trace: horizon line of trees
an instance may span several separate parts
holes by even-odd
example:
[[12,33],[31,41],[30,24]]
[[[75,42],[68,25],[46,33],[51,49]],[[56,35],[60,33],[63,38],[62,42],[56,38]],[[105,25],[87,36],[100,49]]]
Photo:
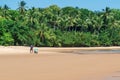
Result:
[[0,7],[0,45],[17,45],[28,46],[32,44],[32,45],[37,46],[47,46],[51,47],[55,46],[60,47],[82,47],[101,46],[120,46],[120,9],[111,9],[108,7],[107,7],[101,11],[93,11],[86,9],[75,7],[77,8],[71,7],[67,7],[61,8],[56,5],[52,5],[46,8],[37,8],[33,7],[28,9],[26,7],[26,2],[24,1],[20,1],[19,4],[18,9],[14,10],[10,9],[7,5],[5,5],[2,7]]

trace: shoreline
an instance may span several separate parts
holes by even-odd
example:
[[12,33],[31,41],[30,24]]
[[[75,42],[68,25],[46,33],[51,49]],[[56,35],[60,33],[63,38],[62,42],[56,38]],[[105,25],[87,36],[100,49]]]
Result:
[[[100,49],[101,50],[105,51],[103,50],[106,50],[106,52],[103,52],[101,51],[101,53],[107,53],[107,50],[119,50],[117,53],[120,53],[120,47],[120,46],[114,46],[110,47],[35,47],[33,48],[38,48],[39,52],[38,50],[38,54],[42,54],[46,53],[46,52],[50,54],[51,53],[79,53],[77,54],[82,53],[100,53]],[[0,46],[0,54],[7,54],[5,55],[10,54],[30,54],[29,49],[30,51],[30,47],[26,46]],[[111,51],[110,53],[112,53]]]

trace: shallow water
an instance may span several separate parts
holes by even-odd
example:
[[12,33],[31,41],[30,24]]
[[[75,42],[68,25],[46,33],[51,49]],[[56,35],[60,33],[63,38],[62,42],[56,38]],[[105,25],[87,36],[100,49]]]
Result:
[[120,49],[110,49],[106,50],[103,49],[99,50],[85,50],[73,51],[73,53],[80,54],[88,54],[92,53],[93,55],[93,53],[98,54],[102,54],[100,53],[105,54],[116,54],[120,53]]
[[104,80],[120,80],[120,72],[117,72],[113,74],[112,75],[105,78]]
[[107,52],[116,53],[120,53],[120,50],[115,49],[117,50],[114,49],[112,50],[95,50],[98,52]]

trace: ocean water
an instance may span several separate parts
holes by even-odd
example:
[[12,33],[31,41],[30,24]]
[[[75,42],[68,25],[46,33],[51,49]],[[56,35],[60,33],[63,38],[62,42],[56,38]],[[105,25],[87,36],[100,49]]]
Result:
[[120,54],[120,49],[112,49],[104,50],[106,49],[102,49],[98,50],[80,50],[76,51],[78,50],[74,51],[73,52],[73,53],[80,54],[91,54],[89,53],[95,54],[93,53],[98,54]]
[[109,50],[95,50],[98,52],[105,52],[116,53],[120,53],[120,50],[118,49],[113,49]]

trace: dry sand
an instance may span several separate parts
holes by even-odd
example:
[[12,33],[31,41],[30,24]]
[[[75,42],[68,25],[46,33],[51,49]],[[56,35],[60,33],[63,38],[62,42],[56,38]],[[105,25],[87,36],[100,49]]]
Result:
[[95,48],[96,47],[88,48],[39,48],[39,53],[37,54],[30,54],[29,51],[29,47],[19,47],[12,46],[6,47],[0,46],[0,80],[120,80],[120,74],[119,76],[120,70],[120,54],[108,54],[110,53],[104,54],[98,54],[94,53],[95,54],[73,54],[77,51],[81,51],[81,53],[83,52],[83,50],[109,49],[120,49],[119,47],[106,47],[108,48],[103,47]]

